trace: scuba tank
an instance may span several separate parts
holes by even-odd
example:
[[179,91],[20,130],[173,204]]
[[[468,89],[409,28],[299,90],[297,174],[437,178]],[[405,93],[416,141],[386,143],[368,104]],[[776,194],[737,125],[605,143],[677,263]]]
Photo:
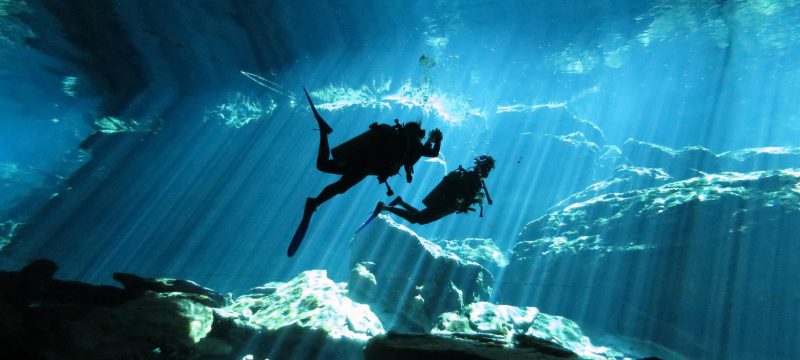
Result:
[[449,208],[455,206],[455,203],[458,196],[458,189],[463,177],[466,173],[466,171],[463,167],[459,166],[459,168],[447,174],[423,200],[423,204],[427,207],[432,208]]
[[372,123],[368,130],[345,142],[333,148],[331,152],[334,161],[341,164],[352,171],[363,172],[377,176],[379,183],[386,183],[388,196],[393,195],[393,191],[386,181],[390,177],[396,175],[405,164],[413,146],[398,119],[394,119],[395,125]]
[[473,171],[467,171],[461,165],[459,168],[446,175],[423,200],[423,204],[429,208],[453,210],[458,213],[465,213],[469,211],[471,206],[477,204],[482,208],[479,194],[483,188],[479,175]]
[[400,126],[397,119],[395,125],[372,123],[368,130],[354,137],[335,147],[331,151],[332,157],[337,162],[370,168],[374,167],[375,163],[381,160],[381,156],[385,156],[389,151],[394,139],[399,138],[399,132]]

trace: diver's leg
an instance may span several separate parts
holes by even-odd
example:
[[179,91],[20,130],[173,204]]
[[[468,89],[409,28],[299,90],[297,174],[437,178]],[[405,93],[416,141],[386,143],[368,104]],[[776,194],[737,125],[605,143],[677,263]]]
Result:
[[322,172],[338,174],[342,174],[343,169],[331,159],[330,148],[328,138],[328,134],[332,133],[332,129],[325,121],[318,112],[306,89],[304,87],[304,91],[313,113],[318,123],[320,134],[320,142],[316,164],[316,167]]
[[332,133],[333,130],[321,116],[318,112],[306,89],[303,88],[306,96],[311,108],[316,120],[317,120],[320,132],[326,135]]
[[395,207],[390,207],[386,206],[382,209],[396,215],[412,223],[417,223],[417,216],[418,212],[408,210]]
[[309,201],[313,202],[315,208],[337,195],[345,192],[362,180],[368,175],[365,174],[344,174],[339,180],[325,187],[316,198],[309,198]]
[[398,195],[398,198],[397,198],[390,203],[390,205],[399,205],[405,209],[411,212],[417,212],[421,211],[406,202],[400,197]]
[[447,215],[453,212],[449,211],[436,209],[426,208],[417,213],[416,218],[417,223],[423,225],[438,220]]
[[343,171],[342,167],[333,160],[331,158],[330,148],[328,139],[328,135],[324,132],[320,131],[320,141],[317,159],[316,164],[317,169],[323,172],[337,174],[342,175]]

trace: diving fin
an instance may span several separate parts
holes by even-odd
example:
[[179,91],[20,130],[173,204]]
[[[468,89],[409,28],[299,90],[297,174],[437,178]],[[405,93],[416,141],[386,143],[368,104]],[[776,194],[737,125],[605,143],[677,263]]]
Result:
[[332,133],[333,129],[328,125],[318,112],[312,100],[311,99],[309,94],[305,87],[302,87],[304,91],[313,113],[320,129],[319,130],[327,134]]
[[359,232],[365,227],[380,214],[384,207],[384,203],[379,201],[375,209],[367,220],[356,230],[355,235]]
[[308,198],[305,206],[303,216],[299,225],[292,239],[287,252],[288,257],[292,257],[297,251],[308,229],[310,222],[312,216],[315,210],[314,201],[312,198]]

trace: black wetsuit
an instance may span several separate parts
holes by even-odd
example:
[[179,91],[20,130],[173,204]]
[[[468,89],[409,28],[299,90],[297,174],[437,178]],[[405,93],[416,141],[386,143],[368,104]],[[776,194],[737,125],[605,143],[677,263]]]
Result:
[[481,177],[477,171],[460,168],[449,173],[439,183],[426,197],[423,201],[427,208],[418,210],[398,197],[390,205],[398,204],[400,208],[391,205],[383,209],[403,218],[412,223],[425,224],[432,222],[452,213],[465,213],[472,210],[471,206],[482,203],[478,196],[482,188]]
[[422,156],[429,157],[437,157],[442,142],[430,138],[423,144],[418,136],[414,134],[410,134],[404,126],[373,123],[368,131],[352,139],[333,149],[333,158],[329,145],[327,133],[321,131],[320,144],[316,165],[321,172],[343,175],[339,180],[327,186],[315,199],[316,207],[338,194],[343,193],[369,175],[377,176],[380,183],[384,183],[388,178],[398,173],[401,167],[405,168],[407,181],[410,182],[413,171],[413,166]]

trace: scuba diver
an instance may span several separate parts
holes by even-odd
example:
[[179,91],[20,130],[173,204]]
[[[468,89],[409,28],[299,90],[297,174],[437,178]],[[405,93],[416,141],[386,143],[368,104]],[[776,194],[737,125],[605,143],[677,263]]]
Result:
[[320,143],[316,163],[317,170],[327,173],[341,175],[340,179],[328,185],[315,197],[307,198],[302,219],[289,246],[287,254],[290,258],[297,250],[308,228],[312,214],[321,204],[339,194],[343,193],[370,175],[377,176],[379,183],[386,183],[387,195],[392,196],[393,192],[387,181],[389,177],[398,174],[401,167],[405,170],[406,181],[410,183],[413,178],[413,166],[422,157],[438,157],[443,135],[438,129],[432,130],[426,142],[422,142],[426,133],[419,122],[409,122],[401,125],[397,119],[394,125],[373,123],[367,131],[330,150],[328,136],[333,130],[319,114],[305,87],[305,94],[318,124],[320,135]]
[[420,211],[407,203],[399,196],[386,205],[379,201],[371,217],[363,224],[359,231],[382,211],[388,211],[414,224],[426,224],[437,220],[452,213],[465,213],[476,210],[472,207],[476,205],[480,207],[480,217],[484,216],[482,203],[484,195],[489,205],[493,203],[483,179],[487,178],[495,163],[494,159],[488,155],[479,155],[474,160],[475,166],[466,171],[462,166],[446,175],[428,195],[424,198],[423,203],[426,207]]

